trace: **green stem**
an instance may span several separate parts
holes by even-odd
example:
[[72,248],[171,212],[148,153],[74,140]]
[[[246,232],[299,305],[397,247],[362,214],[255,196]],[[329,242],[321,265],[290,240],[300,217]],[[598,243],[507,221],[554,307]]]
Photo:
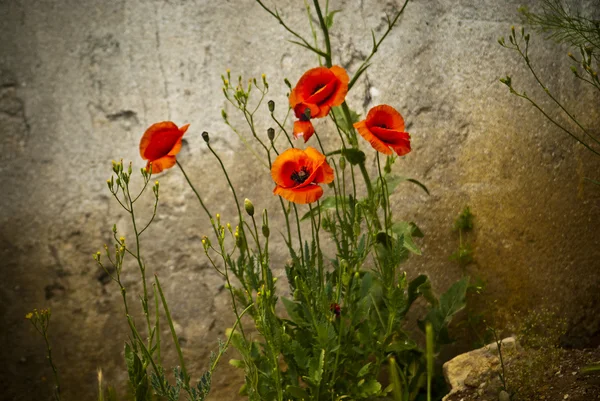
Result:
[[47,350],[47,358],[52,369],[55,383],[54,393],[56,401],[60,401],[60,383],[59,378],[58,371],[53,361],[52,356],[52,348],[49,341],[47,334],[47,328],[43,330],[43,335]]
[[145,316],[148,331],[147,336],[148,344],[148,348],[151,348],[151,338],[150,340],[151,326],[150,319],[148,311],[148,295],[145,271],[146,269],[142,261],[139,234],[136,223],[132,198],[131,198],[129,189],[129,185],[130,184],[126,183],[127,198],[129,199],[130,213],[136,241],[136,258],[141,273],[143,286],[143,309]]
[[322,12],[318,0],[313,0],[313,1],[322,30],[326,47],[326,53],[324,57],[325,58],[326,66],[330,69],[332,66],[331,48],[329,35],[327,26],[322,14]]
[[167,320],[178,355],[179,360],[181,367],[181,369],[186,381],[186,385],[189,385],[190,376],[188,375],[178,337],[176,333],[171,315],[161,286],[157,275],[155,273],[155,280],[156,284],[163,306]]

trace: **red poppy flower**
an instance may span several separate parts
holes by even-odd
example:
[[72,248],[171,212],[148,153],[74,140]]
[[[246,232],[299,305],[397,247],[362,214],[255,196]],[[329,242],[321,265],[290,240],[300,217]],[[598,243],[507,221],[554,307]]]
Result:
[[333,170],[328,164],[324,155],[312,147],[308,147],[305,151],[295,148],[289,149],[279,155],[273,163],[271,170],[271,174],[276,186],[273,192],[292,202],[303,204],[315,202],[323,195],[323,190],[318,184],[322,183],[327,184],[332,182],[334,178]]
[[380,105],[370,109],[365,120],[355,123],[354,126],[365,140],[369,141],[373,148],[380,152],[388,155],[392,154],[392,150],[401,156],[411,152],[410,137],[409,133],[404,132],[405,128],[404,120],[400,113],[392,107],[388,105]]
[[155,123],[146,130],[141,139],[139,148],[141,157],[145,160],[149,160],[146,168],[149,169],[152,163],[152,174],[159,173],[165,169],[173,167],[176,162],[176,156],[179,152],[181,148],[183,135],[187,131],[189,124],[183,126],[179,129],[173,122],[167,121],[158,123]]
[[310,119],[315,118],[321,118],[327,116],[331,108],[342,104],[348,91],[349,76],[341,66],[332,66],[331,68],[323,67],[319,67],[308,70],[300,79],[289,95],[290,105],[294,110],[296,116],[299,120],[294,125],[294,135],[297,139],[301,134],[306,142],[314,132]]

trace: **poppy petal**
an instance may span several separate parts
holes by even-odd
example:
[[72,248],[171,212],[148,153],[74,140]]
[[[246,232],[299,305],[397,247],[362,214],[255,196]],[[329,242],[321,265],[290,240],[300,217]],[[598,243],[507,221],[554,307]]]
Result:
[[369,111],[366,118],[366,122],[369,127],[377,126],[404,132],[405,128],[404,120],[400,113],[392,107],[388,105],[380,105],[372,108]]
[[139,148],[141,157],[145,160],[156,160],[166,155],[171,151],[183,134],[173,122],[167,121],[154,124],[146,130],[141,139]]
[[348,92],[349,77],[345,69],[339,66],[335,65],[330,68],[331,72],[335,75],[339,82],[339,84],[335,95],[331,101],[331,106],[338,106],[343,103]]
[[157,174],[161,172],[166,169],[170,168],[174,166],[176,162],[176,156],[166,156],[152,161],[148,161],[146,169],[150,170],[150,163],[152,166],[152,175]]
[[[326,67],[316,67],[305,72],[299,80],[292,92],[294,93],[294,101],[299,102],[304,101],[314,94],[320,89],[324,87],[333,80],[335,79],[334,74]],[[290,96],[290,102],[292,101],[292,96]],[[291,103],[290,103],[292,107],[296,105]]]
[[307,157],[304,151],[295,148],[291,148],[280,154],[273,163],[271,169],[271,174],[274,181],[278,186],[288,188],[296,186],[297,184],[291,177],[293,173],[300,170],[302,166],[306,166],[308,163]]
[[309,121],[298,121],[294,122],[293,130],[293,134],[296,139],[300,136],[303,137],[305,144],[309,139],[315,132],[313,124]]
[[297,118],[306,121],[306,110],[309,109],[310,111],[310,116],[311,118],[319,114],[319,107],[315,104],[307,103],[303,102],[299,102],[294,108],[294,113]]
[[395,151],[398,156],[402,156],[408,154],[411,150],[411,146],[410,141],[406,140],[407,141],[403,141],[403,143],[395,145],[391,145],[392,149]]
[[354,126],[358,131],[361,136],[371,144],[374,149],[378,151],[387,155],[393,154],[388,146],[382,141],[375,136],[369,129],[366,124],[366,121],[363,120],[354,124]]
[[319,184],[321,183],[328,184],[334,181],[334,171],[329,165],[326,161],[318,169],[313,182]]
[[338,86],[338,82],[335,78],[329,82],[325,85],[320,88],[310,96],[306,100],[307,103],[318,104],[329,103],[329,99],[333,96],[332,95],[336,90]]
[[368,127],[369,131],[374,135],[384,142],[389,144],[393,144],[400,140],[410,140],[410,135],[407,133],[395,130],[387,129],[382,128],[377,126]]
[[320,186],[316,185],[309,185],[304,187],[298,188],[285,188],[278,186],[275,187],[273,193],[282,197],[287,200],[295,203],[304,204],[311,203],[317,201],[323,194],[323,190]]
[[182,138],[179,138],[179,139],[174,145],[170,152],[167,154],[170,156],[175,156],[180,152],[182,145]]

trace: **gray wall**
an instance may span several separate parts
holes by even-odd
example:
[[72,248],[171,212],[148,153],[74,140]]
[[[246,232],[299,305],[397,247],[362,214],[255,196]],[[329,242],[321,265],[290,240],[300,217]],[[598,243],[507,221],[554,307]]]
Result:
[[[285,39],[292,38],[253,1],[159,0],[1,0],[0,7],[0,166],[3,186],[0,211],[0,255],[3,277],[0,283],[2,400],[48,399],[50,372],[45,365],[42,343],[23,316],[34,307],[52,307],[52,340],[67,400],[93,399],[97,366],[103,368],[107,380],[123,388],[126,378],[122,352],[127,330],[119,292],[113,283],[105,283],[90,255],[110,241],[112,223],[130,234],[127,216],[109,196],[106,185],[112,159],[132,160],[137,168],[144,166],[137,151],[140,136],[152,122],[170,119],[178,124],[192,123],[179,159],[202,191],[206,202],[227,221],[235,222],[235,212],[221,173],[199,135],[206,129],[231,172],[240,196],[252,198],[257,209],[268,207],[276,224],[282,224],[269,176],[221,120],[220,111],[225,105],[220,77],[226,68],[247,78],[266,72],[279,113],[286,106],[284,76],[293,82],[317,60]],[[455,216],[467,203],[477,217],[473,241],[476,261],[467,271],[489,283],[480,301],[486,316],[502,318],[540,304],[557,304],[571,321],[570,342],[582,345],[599,333],[598,315],[600,191],[583,177],[599,178],[599,162],[498,82],[498,78],[512,73],[515,85],[543,100],[543,96],[514,54],[501,48],[495,41],[519,21],[516,8],[524,3],[534,6],[539,2],[512,0],[415,0],[374,59],[374,64],[349,95],[349,104],[363,114],[374,104],[389,103],[403,113],[413,139],[413,151],[396,164],[395,172],[422,180],[430,189],[431,197],[406,184],[391,196],[397,218],[416,221],[426,234],[421,243],[424,254],[405,265],[409,274],[430,273],[436,289],[441,292],[464,273],[448,259],[459,239],[450,229]],[[160,175],[162,196],[157,221],[142,241],[150,271],[161,276],[192,371],[200,374],[217,339],[234,322],[221,278],[208,266],[199,240],[210,228],[179,171],[174,169]],[[343,8],[331,33],[336,62],[353,73],[370,49],[370,28],[382,29],[384,13],[397,9],[399,1],[373,0],[369,1],[332,1],[331,9]],[[532,58],[550,89],[598,133],[598,98],[571,75],[566,50],[534,34]],[[215,399],[234,399],[241,377],[225,364],[217,373]],[[289,0],[276,2],[288,23],[308,35],[303,2]],[[135,264],[128,264],[125,282],[131,295],[141,292]],[[336,143],[329,122],[316,123],[331,150]],[[286,255],[276,243],[273,261],[279,275]],[[266,108],[256,122],[262,133],[270,126]],[[596,0],[571,2],[592,11]],[[148,217],[152,202],[149,198],[139,213]],[[241,119],[233,119],[239,128],[245,128]],[[545,99],[540,103],[557,113]],[[172,348],[167,355],[175,362]]]

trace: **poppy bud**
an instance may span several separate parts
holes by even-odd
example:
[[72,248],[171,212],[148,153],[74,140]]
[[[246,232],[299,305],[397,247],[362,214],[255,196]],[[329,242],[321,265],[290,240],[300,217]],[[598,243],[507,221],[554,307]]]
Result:
[[273,100],[269,100],[268,103],[268,108],[271,113],[274,112],[275,108],[275,102]]
[[267,225],[263,225],[262,228],[262,232],[265,237],[268,238],[270,234],[270,230],[268,226]]
[[251,201],[247,198],[246,198],[244,202],[244,207],[249,216],[251,216],[251,218],[254,214],[254,206]]
[[285,77],[284,82],[289,89],[293,88],[292,87],[290,81],[286,78]]
[[339,162],[340,168],[343,170],[345,170],[346,166],[346,162],[345,157],[341,156]]
[[205,131],[201,133],[202,137],[206,143],[209,143],[209,136],[208,132]]
[[273,141],[275,136],[275,131],[272,127],[267,130],[268,137],[270,141]]

